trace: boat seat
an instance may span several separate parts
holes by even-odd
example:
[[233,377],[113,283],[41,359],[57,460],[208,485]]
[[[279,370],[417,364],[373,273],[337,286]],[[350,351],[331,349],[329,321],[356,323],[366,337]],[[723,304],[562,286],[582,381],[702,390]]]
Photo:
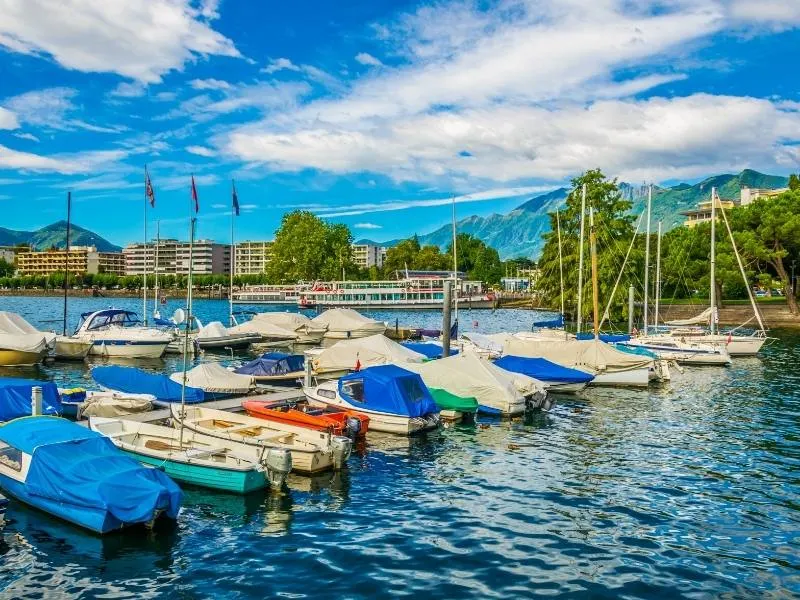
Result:
[[[260,436],[255,438],[257,440],[261,442],[271,442],[288,443],[293,440],[293,439],[296,434],[292,432],[288,432],[286,433],[282,433],[278,435],[274,435],[270,437],[264,437]],[[283,440],[288,438],[288,440],[283,442]]]

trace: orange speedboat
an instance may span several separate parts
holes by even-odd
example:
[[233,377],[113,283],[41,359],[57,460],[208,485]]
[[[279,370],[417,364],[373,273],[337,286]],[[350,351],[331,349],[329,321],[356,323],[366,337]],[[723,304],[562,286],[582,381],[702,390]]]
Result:
[[366,435],[369,424],[369,417],[355,411],[313,407],[303,404],[294,408],[286,407],[275,407],[273,403],[266,401],[250,400],[242,402],[242,406],[250,416],[287,424],[323,431],[329,431],[334,434],[350,437],[354,439],[363,439]]

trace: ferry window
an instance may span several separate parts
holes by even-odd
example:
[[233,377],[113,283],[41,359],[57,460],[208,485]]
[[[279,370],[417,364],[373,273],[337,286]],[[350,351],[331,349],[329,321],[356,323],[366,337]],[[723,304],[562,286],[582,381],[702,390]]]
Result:
[[22,470],[22,452],[15,448],[0,442],[0,464],[6,467],[18,472]]
[[322,389],[323,390],[318,390],[319,395],[322,397],[329,399],[334,399],[336,398],[336,394],[334,391]]
[[351,381],[347,382],[342,385],[342,389],[343,393],[354,400],[358,402],[364,402],[364,398],[363,381],[358,380],[356,381]]

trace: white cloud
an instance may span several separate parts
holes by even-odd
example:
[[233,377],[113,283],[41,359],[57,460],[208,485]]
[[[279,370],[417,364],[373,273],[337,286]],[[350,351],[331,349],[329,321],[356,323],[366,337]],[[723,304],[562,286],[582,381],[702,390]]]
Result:
[[128,98],[134,98],[143,96],[146,92],[146,86],[138,82],[120,82],[109,94],[110,96]]
[[100,133],[116,133],[124,130],[124,127],[116,126],[108,127],[90,123],[80,119],[73,118],[69,115],[78,111],[72,100],[78,93],[74,88],[56,87],[28,92],[6,99],[5,104],[15,112],[20,122],[37,127],[43,127],[65,131],[80,129]]
[[16,115],[13,111],[0,107],[0,129],[11,130],[19,128],[19,123],[18,119]]
[[382,229],[382,226],[374,223],[366,222],[359,223],[353,224],[353,228],[358,229],[369,230],[373,230]]
[[32,134],[25,132],[23,133],[14,133],[13,135],[18,138],[20,139],[24,139],[29,141],[38,142],[40,141],[39,138]]
[[16,169],[33,172],[51,172],[63,174],[70,174],[89,173],[102,168],[106,168],[125,157],[128,153],[121,151],[94,151],[70,154],[61,154],[50,156],[45,156],[33,153],[22,152],[0,145],[0,169]]
[[211,78],[212,79],[194,79],[189,82],[191,87],[198,90],[228,90],[232,89],[231,84],[225,81]]
[[261,69],[261,72],[268,74],[272,74],[283,70],[300,71],[301,69],[290,60],[287,58],[278,58],[270,61],[268,65]]
[[762,25],[767,24],[778,30],[788,29],[800,25],[800,3],[796,0],[731,0],[729,4],[730,16],[734,19],[742,22]]
[[373,56],[365,52],[361,52],[355,56],[355,60],[359,63],[363,65],[372,66],[382,66],[383,64],[380,60]]
[[186,151],[192,154],[205,157],[212,157],[216,156],[216,152],[211,149],[201,146],[193,145],[186,147]]
[[197,10],[189,0],[150,0],[146,2],[108,2],[99,0],[0,0],[0,45],[13,52],[49,55],[65,68],[88,72],[111,72],[145,83],[157,83],[167,71],[183,68],[183,64],[199,55],[241,56],[232,41],[211,28],[207,20],[218,17],[216,1],[205,0]]

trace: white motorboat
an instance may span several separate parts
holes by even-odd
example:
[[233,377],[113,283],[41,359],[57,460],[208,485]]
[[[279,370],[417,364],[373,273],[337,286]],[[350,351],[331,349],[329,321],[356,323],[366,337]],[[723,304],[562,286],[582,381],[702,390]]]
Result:
[[387,328],[385,323],[370,319],[351,309],[334,308],[327,310],[309,321],[316,327],[325,328],[324,338],[335,340],[366,337],[378,334],[383,334]]
[[174,337],[170,334],[158,329],[143,326],[135,312],[118,309],[107,309],[81,314],[81,321],[73,337],[93,344],[89,354],[108,357],[151,358],[158,358],[163,355],[167,346]]
[[50,355],[57,360],[82,360],[87,357],[93,346],[93,342],[69,336],[57,335],[55,339],[54,347]]
[[438,408],[429,391],[418,374],[411,372],[395,365],[384,365],[370,368],[347,375],[338,380],[328,380],[316,386],[305,387],[303,391],[311,404],[353,410],[369,416],[369,430],[403,435],[410,435],[438,427],[440,421]]
[[683,365],[710,366],[726,366],[731,364],[730,355],[724,347],[698,342],[678,340],[669,336],[658,336],[648,335],[617,343],[616,345],[632,348],[642,348],[653,352],[661,359],[674,361]]

